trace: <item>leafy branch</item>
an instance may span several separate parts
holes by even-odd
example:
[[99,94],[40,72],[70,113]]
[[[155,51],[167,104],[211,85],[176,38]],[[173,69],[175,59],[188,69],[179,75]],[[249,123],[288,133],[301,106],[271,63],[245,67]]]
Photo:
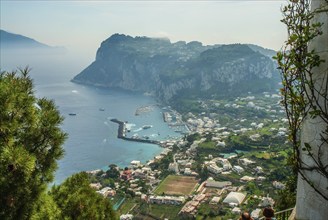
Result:
[[[321,28],[323,23],[313,21],[314,16],[318,13],[326,12],[327,8],[321,7],[314,10],[310,10],[310,0],[295,0],[283,8],[283,13],[284,17],[281,21],[287,26],[288,34],[288,38],[282,50],[278,52],[275,58],[278,63],[282,79],[282,86],[281,90],[282,98],[282,104],[285,109],[289,125],[289,139],[293,147],[293,155],[295,168],[304,180],[320,195],[326,200],[328,200],[327,192],[322,190],[316,185],[312,181],[306,174],[307,171],[316,172],[328,180],[328,171],[327,166],[322,160],[323,152],[327,152],[328,140],[328,93],[327,74],[321,74],[324,78],[318,78],[314,72],[324,61],[320,56],[318,52],[309,48],[309,44],[317,37],[322,34]],[[325,129],[320,131],[320,144],[311,147],[310,143],[301,143],[300,131],[304,123],[304,119],[315,119],[318,118],[325,123]],[[302,159],[301,155],[307,155],[311,160],[311,164]]]

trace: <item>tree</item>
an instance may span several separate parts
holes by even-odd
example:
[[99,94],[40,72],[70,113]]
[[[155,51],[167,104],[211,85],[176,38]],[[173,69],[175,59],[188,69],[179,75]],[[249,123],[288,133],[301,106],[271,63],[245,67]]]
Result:
[[53,198],[56,204],[61,210],[61,215],[59,219],[117,219],[111,205],[108,199],[104,198],[99,194],[97,193],[89,186],[90,182],[87,173],[83,172],[81,173],[75,174],[67,179],[60,186],[55,186],[51,189],[50,194]]
[[277,54],[277,59],[283,81],[283,87],[281,91],[283,98],[282,102],[285,108],[289,124],[289,139],[293,146],[294,169],[296,170],[298,175],[296,207],[296,219],[325,219],[328,214],[328,155],[328,60],[328,0],[298,0],[292,1],[283,9],[284,17],[282,22],[286,24],[288,32],[288,38],[282,51]]
[[32,81],[28,74],[29,70],[27,68],[18,72],[1,72],[0,77],[0,183],[0,219],[30,219],[36,207],[39,200],[46,189],[48,183],[53,181],[54,172],[57,167],[57,160],[63,156],[64,151],[62,145],[67,135],[59,128],[64,119],[60,115],[53,101],[45,98],[38,99],[34,95]]
[[110,166],[109,164],[109,170],[106,171],[106,176],[110,178],[117,179],[120,175],[119,169],[118,171],[116,164],[115,166],[115,164],[111,164]]
[[48,184],[53,181],[54,173],[57,167],[57,160],[63,156],[64,151],[62,147],[67,135],[59,128],[63,120],[53,101],[43,98],[39,99],[34,96],[33,89],[33,84],[28,74],[29,70],[25,69],[18,72],[2,72],[0,75],[0,106],[0,219],[31,219],[35,220],[46,219],[114,219],[115,215],[108,200],[104,199],[89,187],[89,181],[86,173],[76,175],[65,181],[62,185],[53,188],[52,192],[49,194],[46,189]]

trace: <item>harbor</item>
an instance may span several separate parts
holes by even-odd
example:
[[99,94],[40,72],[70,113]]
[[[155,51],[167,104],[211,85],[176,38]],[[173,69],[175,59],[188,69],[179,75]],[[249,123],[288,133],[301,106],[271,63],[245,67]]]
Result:
[[124,140],[138,142],[153,144],[160,145],[160,142],[155,140],[144,139],[133,137],[126,137],[126,133],[127,129],[126,126],[126,122],[118,120],[119,119],[113,119],[109,120],[111,121],[118,124],[119,125],[118,130],[118,132],[117,137]]

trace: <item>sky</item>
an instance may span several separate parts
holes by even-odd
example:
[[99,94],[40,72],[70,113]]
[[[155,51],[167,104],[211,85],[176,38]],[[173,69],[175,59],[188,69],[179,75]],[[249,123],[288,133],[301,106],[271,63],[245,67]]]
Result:
[[0,28],[9,32],[23,35],[52,46],[64,46],[69,50],[87,56],[94,57],[101,42],[115,33],[120,33],[132,36],[167,37],[173,42],[182,40],[188,42],[196,40],[201,42],[205,45],[239,43],[250,43],[277,50],[281,48],[286,38],[286,27],[280,22],[282,18],[281,7],[287,1],[279,0],[257,0],[249,1],[245,0],[215,1],[66,1],[62,0],[50,1],[30,1],[0,0]]

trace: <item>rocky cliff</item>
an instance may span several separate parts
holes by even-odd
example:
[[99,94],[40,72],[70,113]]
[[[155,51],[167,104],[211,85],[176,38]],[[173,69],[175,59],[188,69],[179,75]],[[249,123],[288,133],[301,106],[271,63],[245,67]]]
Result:
[[168,102],[173,96],[185,95],[191,93],[200,96],[206,96],[216,94],[236,94],[251,91],[266,91],[272,89],[277,83],[279,74],[276,73],[275,66],[272,60],[268,57],[250,48],[249,46],[240,44],[204,46],[199,42],[192,42],[188,43],[181,41],[172,44],[168,39],[162,39],[143,37],[132,37],[119,34],[115,34],[103,42],[97,52],[96,60],[79,74],[72,81],[74,82],[112,88],[119,88],[132,91],[147,92],[154,95],[163,101]]

